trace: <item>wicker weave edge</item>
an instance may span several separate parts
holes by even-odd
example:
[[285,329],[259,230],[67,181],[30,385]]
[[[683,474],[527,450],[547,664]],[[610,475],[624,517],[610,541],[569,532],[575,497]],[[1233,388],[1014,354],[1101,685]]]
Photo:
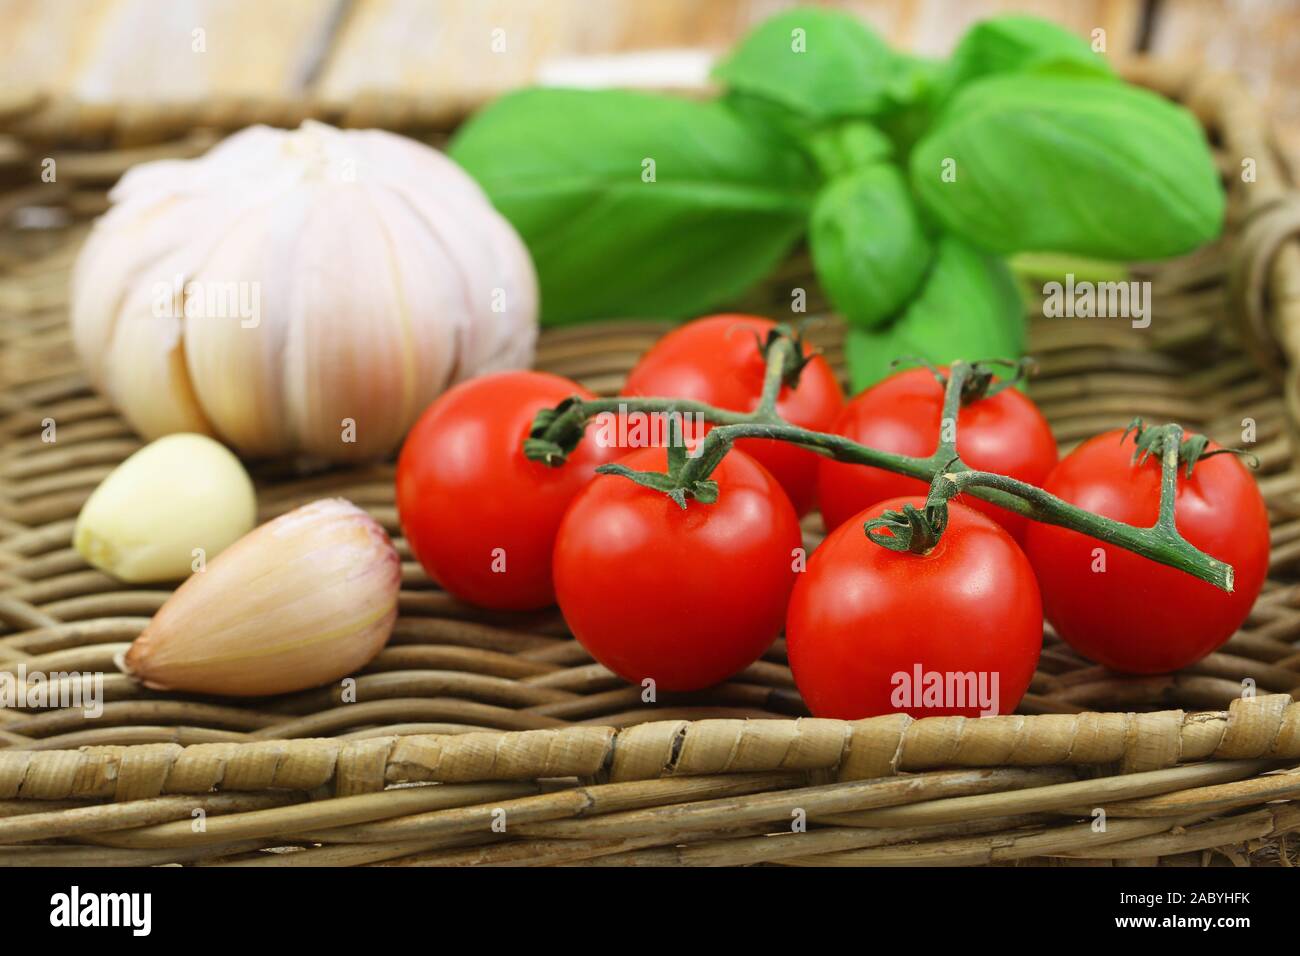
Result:
[[986,718],[934,717],[911,721],[894,716],[851,722],[807,718],[795,720],[717,720],[650,722],[623,729],[593,726],[524,731],[392,736],[353,741],[326,738],[190,745],[164,744],[87,747],[73,751],[0,750],[0,799],[147,798],[168,794],[274,790],[311,791],[331,787],[338,796],[379,791],[392,784],[420,782],[463,783],[574,777],[619,782],[664,777],[787,771],[818,772],[840,780],[868,779],[909,771],[946,767],[1118,765],[1123,772],[1149,771],[1197,760],[1300,759],[1300,703],[1283,694],[1235,700],[1228,712],[1007,716]]

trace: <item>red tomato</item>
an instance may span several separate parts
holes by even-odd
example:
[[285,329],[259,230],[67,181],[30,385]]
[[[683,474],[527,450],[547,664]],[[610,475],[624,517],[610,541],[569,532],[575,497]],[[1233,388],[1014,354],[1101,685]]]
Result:
[[[1190,479],[1180,465],[1175,504],[1175,522],[1182,536],[1200,550],[1234,566],[1235,588],[1231,594],[1177,570],[1062,527],[1031,522],[1025,547],[1040,581],[1047,618],[1061,637],[1083,655],[1114,670],[1147,674],[1173,671],[1193,663],[1223,644],[1241,625],[1263,586],[1269,559],[1269,524],[1265,505],[1253,477],[1234,456],[1220,455],[1196,462]],[[1117,430],[1092,438],[1063,459],[1042,486],[1049,492],[1090,511],[1134,525],[1151,527],[1158,514],[1161,467],[1157,455],[1136,466],[1133,461],[1135,439]]]
[[[748,315],[723,314],[692,321],[664,336],[644,355],[630,373],[622,393],[629,396],[687,398],[728,410],[750,412],[759,404],[766,363],[755,342],[755,333],[764,340],[776,322]],[[843,393],[826,359],[816,356],[803,368],[797,388],[783,387],[778,396],[777,413],[791,424],[817,431],[828,431],[843,405]],[[784,442],[762,439],[744,439],[735,445],[769,470],[785,490],[800,515],[810,510],[814,503],[818,455]]]
[[426,410],[407,435],[397,466],[396,495],[401,524],[414,556],[434,580],[458,598],[483,607],[514,610],[536,609],[555,603],[551,575],[551,556],[556,530],[570,501],[593,477],[595,467],[618,456],[618,449],[600,447],[589,431],[563,466],[553,467],[524,458],[521,447],[537,411],[573,395],[595,397],[574,382],[551,374],[513,370],[472,379],[447,391]]
[[[957,450],[965,463],[973,469],[1003,474],[1039,486],[1057,461],[1057,445],[1046,421],[1033,402],[1017,390],[1009,388],[960,408],[957,424]],[[832,430],[862,444],[884,451],[920,457],[931,455],[939,443],[944,389],[928,369],[910,369],[893,375],[849,401]],[[821,458],[819,462],[817,494],[826,529],[834,529],[861,510],[889,497],[926,494],[925,482],[879,469]],[[960,499],[998,522],[1018,540],[1022,540],[1027,519],[977,499]]]
[[[770,474],[743,453],[732,450],[710,476],[719,484],[719,499],[710,505],[689,499],[684,511],[664,494],[619,476],[598,476],[574,502],[562,521],[555,544],[554,575],[558,603],[573,634],[595,659],[632,684],[651,678],[660,690],[680,691],[700,689],[718,683],[758,659],[779,632],[794,579],[793,552],[802,542],[798,520],[786,495]],[[619,462],[635,470],[665,470],[667,453],[661,447],[635,450]]]
[[832,532],[812,555],[792,594],[786,628],[789,660],[798,689],[815,717],[856,719],[902,711],[914,716],[1004,714],[1012,712],[1028,687],[1036,666],[1042,642],[1042,614],[1038,589],[1030,564],[1012,538],[994,521],[960,504],[949,504],[949,522],[937,545],[926,555],[890,551],[865,537],[863,523],[907,502],[922,508],[924,498],[898,498],[875,504]]

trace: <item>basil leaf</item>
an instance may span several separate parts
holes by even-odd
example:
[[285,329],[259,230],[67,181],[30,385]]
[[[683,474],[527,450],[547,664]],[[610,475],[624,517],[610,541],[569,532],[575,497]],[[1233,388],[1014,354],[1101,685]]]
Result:
[[544,322],[553,324],[605,316],[692,316],[735,297],[772,270],[803,232],[816,178],[809,160],[791,144],[760,131],[721,104],[614,90],[591,91],[534,89],[506,95],[473,118],[454,138],[448,153],[474,177],[525,241],[539,274]]
[[931,214],[952,231],[985,248],[1000,252],[1053,251],[1116,259],[1148,259],[1185,253],[1216,237],[1222,226],[1225,196],[1202,130],[1188,111],[1149,91],[1093,77],[1031,73],[988,77],[960,91],[911,154],[910,171],[914,191]]
[[1027,71],[1065,64],[1106,78],[1114,76],[1108,63],[1081,37],[1049,21],[1032,16],[1007,15],[977,23],[968,30],[954,51],[941,80],[946,96],[960,86],[990,75]]
[[893,165],[879,164],[842,175],[822,188],[813,207],[809,233],[810,249],[817,275],[832,304],[851,324],[873,326],[895,313],[916,292],[930,264],[931,251],[902,173]]
[[893,323],[877,330],[849,329],[844,350],[854,392],[876,383],[893,372],[893,360],[918,356],[939,365],[959,359],[1019,358],[1024,351],[1025,311],[1011,273],[1002,260],[987,256],[956,237],[946,236],[938,241],[934,263],[919,295]]
[[769,18],[747,35],[726,59],[714,68],[713,77],[733,90],[764,97],[799,114],[819,121],[852,116],[868,116],[886,105],[891,84],[895,79],[895,55],[881,38],[857,17],[843,12],[813,8],[798,8]]
[[901,54],[896,54],[896,72],[889,86],[890,105],[871,118],[875,125],[894,142],[897,153],[906,155],[932,122],[939,100],[944,62]]
[[722,100],[733,111],[804,152],[824,179],[833,178],[851,170],[888,159],[896,153],[895,142],[873,123],[863,119],[846,119],[821,122],[796,113],[781,105],[747,93],[729,92]]
[[894,55],[893,71],[889,85],[889,97],[896,107],[922,103],[929,99],[941,83],[948,67],[945,61],[896,51]]
[[762,97],[739,91],[729,91],[722,96],[721,101],[735,114],[755,126],[765,129],[772,135],[778,136],[798,146],[817,135],[823,124],[791,110],[785,106]]
[[894,151],[892,140],[867,121],[848,120],[829,125],[807,135],[802,144],[824,176],[834,178],[889,159]]

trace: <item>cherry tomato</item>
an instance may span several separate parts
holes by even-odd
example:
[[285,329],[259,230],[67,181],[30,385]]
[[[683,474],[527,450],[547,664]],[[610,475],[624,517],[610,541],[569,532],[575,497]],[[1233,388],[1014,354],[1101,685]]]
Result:
[[[766,364],[754,338],[765,339],[776,323],[755,316],[724,314],[699,319],[686,324],[664,336],[640,360],[629,375],[622,393],[629,396],[687,398],[732,411],[750,412],[759,404]],[[830,365],[818,355],[803,368],[797,388],[783,387],[778,396],[777,413],[791,424],[818,431],[828,431],[843,405],[843,393]],[[769,470],[786,491],[800,516],[814,505],[818,455],[785,442],[763,439],[744,439],[735,445]]]
[[[1182,536],[1200,550],[1234,566],[1234,591],[1230,594],[1178,570],[1061,527],[1031,522],[1026,537],[1026,550],[1039,578],[1047,617],[1061,638],[1083,655],[1114,670],[1142,674],[1170,672],[1197,661],[1223,644],[1242,625],[1266,578],[1269,555],[1269,524],[1265,505],[1253,477],[1233,455],[1220,455],[1196,461],[1190,479],[1180,465],[1175,502],[1175,523]],[[1090,511],[1134,525],[1151,526],[1157,519],[1161,466],[1156,455],[1134,464],[1135,439],[1115,430],[1090,439],[1064,458],[1043,484],[1045,490]]]
[[595,467],[620,455],[619,449],[601,447],[589,431],[563,466],[553,467],[524,458],[521,447],[537,411],[571,396],[595,397],[573,381],[540,372],[512,371],[483,376],[461,383],[437,398],[410,430],[397,464],[396,493],[400,521],[413,553],[430,577],[458,598],[483,607],[514,610],[536,609],[555,603],[550,569],[552,548],[562,514],[577,493],[593,478]]
[[786,628],[789,661],[799,691],[815,717],[856,719],[902,711],[914,716],[1005,714],[1015,709],[1033,677],[1042,643],[1042,614],[1038,588],[1028,560],[1005,530],[985,516],[956,502],[949,505],[949,522],[936,546],[927,555],[892,551],[868,539],[862,527],[866,521],[909,503],[921,509],[925,498],[896,498],[873,505],[833,531],[813,553],[792,594]]
[[[1057,447],[1047,422],[1032,401],[1016,390],[1009,388],[960,408],[957,424],[957,450],[965,463],[973,469],[999,473],[1039,486],[1057,461]],[[914,456],[929,456],[939,443],[944,389],[928,369],[910,369],[895,374],[850,400],[831,429],[857,442],[884,451]],[[925,482],[879,469],[821,458],[819,462],[817,494],[826,529],[832,530],[862,509],[887,498],[927,493]],[[1022,539],[1027,519],[976,498],[959,499],[997,521],[1018,540]]]
[[[598,476],[577,498],[563,519],[555,544],[554,573],[557,601],[575,638],[601,663],[634,685],[653,678],[659,690],[682,691],[699,689],[718,683],[757,660],[779,632],[794,579],[794,550],[801,547],[801,531],[792,505],[772,476],[743,453],[732,449],[712,474],[719,487],[719,500],[708,505],[689,498],[684,510],[662,493],[617,475]],[[666,450],[646,447],[619,460],[629,468],[646,471],[666,469]]]

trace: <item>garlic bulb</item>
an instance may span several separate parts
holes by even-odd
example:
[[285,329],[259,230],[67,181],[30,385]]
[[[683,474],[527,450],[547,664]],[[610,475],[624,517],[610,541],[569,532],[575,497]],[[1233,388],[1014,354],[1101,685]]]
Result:
[[530,258],[516,233],[467,174],[437,150],[379,130],[339,130],[310,120],[295,132],[255,126],[227,138],[200,159],[148,162],[129,171],[109,194],[113,205],[92,230],[73,272],[73,340],[93,382],[145,438],[183,431],[213,435],[248,457],[305,454],[338,462],[375,457],[393,449],[421,411],[449,385],[481,373],[530,365],[537,332],[537,282]]
[[400,558],[383,528],[361,509],[342,499],[324,499],[305,505],[251,531],[188,580],[166,601],[120,661],[125,671],[151,688],[233,696],[265,696],[313,687],[351,674],[372,659],[387,641],[396,619],[400,574]]
[[74,548],[90,563],[124,581],[136,583],[174,580],[186,577],[254,527],[256,513],[255,493],[251,480],[241,463],[229,450],[209,437],[193,434],[175,434],[152,442],[123,461],[103,480],[82,507],[73,532]]

